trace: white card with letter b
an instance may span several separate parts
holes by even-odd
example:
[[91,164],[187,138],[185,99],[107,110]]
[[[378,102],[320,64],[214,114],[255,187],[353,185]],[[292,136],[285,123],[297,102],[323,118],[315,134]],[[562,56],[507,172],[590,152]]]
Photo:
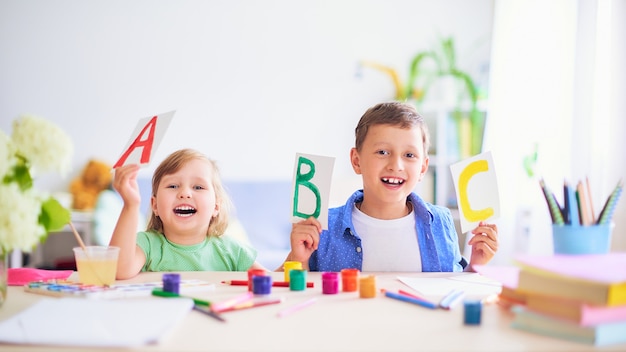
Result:
[[330,194],[330,187],[335,157],[331,157],[307,154],[297,153],[295,162],[291,202],[291,222],[295,223],[310,217],[315,217],[321,224],[324,229],[328,229],[328,206]]

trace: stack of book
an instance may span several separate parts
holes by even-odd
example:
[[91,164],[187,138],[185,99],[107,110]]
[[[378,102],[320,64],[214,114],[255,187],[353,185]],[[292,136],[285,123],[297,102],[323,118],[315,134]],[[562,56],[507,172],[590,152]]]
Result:
[[626,253],[608,253],[610,254],[587,255],[524,256],[517,258],[517,263],[520,268],[516,287],[512,286],[504,286],[500,296],[502,300],[511,304],[514,314],[513,327],[519,329],[536,333],[600,346],[621,343],[626,343]]

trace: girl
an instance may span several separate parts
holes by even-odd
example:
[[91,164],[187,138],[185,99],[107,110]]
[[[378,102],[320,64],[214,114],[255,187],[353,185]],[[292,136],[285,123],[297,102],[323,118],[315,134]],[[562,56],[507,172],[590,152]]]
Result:
[[257,251],[242,245],[228,236],[222,236],[228,225],[228,209],[230,202],[221,182],[219,171],[215,162],[195,150],[183,149],[170,154],[156,169],[152,179],[151,214],[146,232],[137,232],[137,212],[140,206],[140,193],[136,178],[140,167],[134,164],[116,168],[113,185],[122,197],[124,204],[109,245],[120,247],[116,279],[127,279],[135,276],[141,271],[245,271],[251,268],[265,269],[255,261]]

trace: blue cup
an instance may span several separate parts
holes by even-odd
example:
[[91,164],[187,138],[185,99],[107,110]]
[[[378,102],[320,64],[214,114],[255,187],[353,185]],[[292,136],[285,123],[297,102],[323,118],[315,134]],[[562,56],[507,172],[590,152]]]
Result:
[[587,254],[604,254],[609,253],[611,243],[612,223],[605,225],[580,226],[562,225],[553,225],[553,238],[554,254],[560,254],[580,255]]

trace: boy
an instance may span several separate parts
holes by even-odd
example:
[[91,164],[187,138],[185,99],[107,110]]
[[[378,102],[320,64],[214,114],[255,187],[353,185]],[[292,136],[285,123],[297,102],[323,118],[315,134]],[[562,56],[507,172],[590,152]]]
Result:
[[468,243],[473,248],[469,265],[460,253],[457,235],[449,209],[424,202],[413,190],[417,183],[421,181],[428,168],[429,133],[423,119],[411,104],[398,102],[380,103],[368,109],[361,118],[355,130],[355,147],[350,150],[351,165],[356,173],[362,175],[363,189],[355,192],[343,206],[329,209],[329,229],[323,231],[317,218],[309,218],[293,225],[291,235],[291,251],[285,260],[302,262],[304,270],[337,272],[345,268],[356,268],[364,272],[388,271],[405,272],[435,272],[472,271],[472,265],[485,264],[493,258],[498,246],[496,225],[481,222],[472,232],[473,236]]

